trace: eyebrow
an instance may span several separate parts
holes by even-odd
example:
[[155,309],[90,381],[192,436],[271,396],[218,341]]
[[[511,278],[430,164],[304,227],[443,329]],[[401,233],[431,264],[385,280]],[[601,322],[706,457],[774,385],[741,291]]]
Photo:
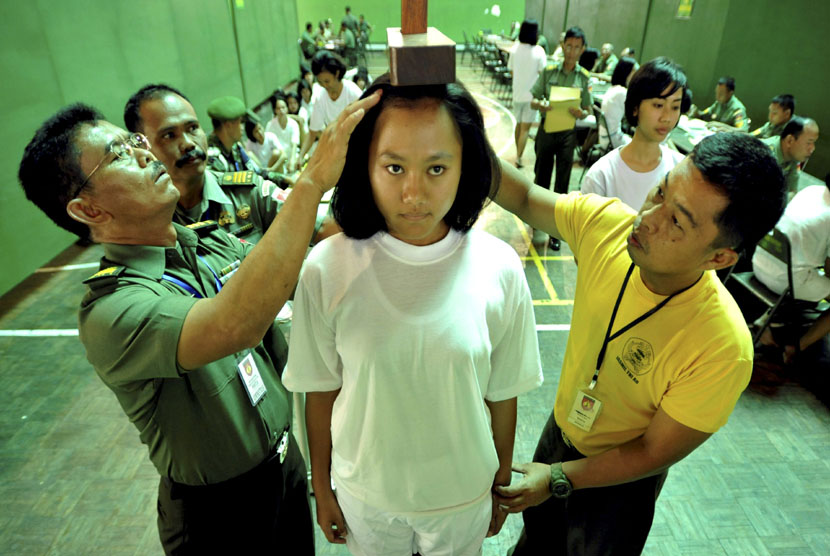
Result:
[[[439,160],[452,159],[453,155],[447,152],[440,151],[426,158],[426,162],[431,162]],[[378,154],[378,158],[383,157],[388,158],[394,160],[401,161],[405,160],[405,158],[393,152],[386,151]]]
[[[691,212],[685,207],[681,204],[676,201],[673,201],[673,204],[685,215],[692,225],[693,228],[697,228],[698,225]],[[665,176],[664,183],[664,196],[666,191],[668,188],[668,181],[669,173],[667,172]]]

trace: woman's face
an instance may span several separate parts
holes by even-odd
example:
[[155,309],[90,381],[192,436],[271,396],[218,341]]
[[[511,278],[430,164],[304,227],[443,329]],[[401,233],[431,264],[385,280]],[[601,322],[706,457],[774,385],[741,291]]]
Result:
[[287,106],[289,114],[297,114],[299,110],[299,104],[297,100],[293,97],[287,97]]
[[307,104],[310,103],[311,97],[311,92],[310,88],[303,88],[301,91],[301,96],[302,98]]
[[368,168],[374,201],[385,220],[388,231],[393,237],[413,245],[428,245],[443,239],[450,229],[444,219],[455,200],[461,175],[462,153],[461,139],[450,112],[437,100],[425,99],[411,105],[385,107],[378,119],[369,149]]
[[317,81],[326,91],[332,100],[337,100],[342,90],[343,85],[339,78],[339,76],[323,69],[317,76]]
[[308,71],[303,74],[303,78],[309,86],[312,86],[314,82],[314,76],[312,72]]
[[257,143],[264,144],[264,131],[261,124],[256,124],[254,128],[252,133]]

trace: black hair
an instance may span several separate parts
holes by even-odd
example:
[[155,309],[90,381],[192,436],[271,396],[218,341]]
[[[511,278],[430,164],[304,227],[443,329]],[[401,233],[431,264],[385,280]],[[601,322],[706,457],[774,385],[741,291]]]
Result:
[[522,22],[518,36],[518,40],[522,43],[532,45],[536,45],[538,40],[538,22],[534,19],[527,19]]
[[302,79],[298,81],[297,86],[297,95],[301,97],[302,99],[302,93],[303,89],[307,89],[310,93],[314,93],[312,88],[306,81]]
[[276,89],[269,98],[272,108],[275,114],[276,108],[276,104],[278,100],[286,100],[286,93],[280,89]]
[[311,61],[311,71],[317,77],[321,72],[326,71],[336,76],[339,81],[342,79],[346,70],[346,64],[342,57],[326,50],[319,50],[313,57]]
[[792,94],[782,94],[773,98],[771,102],[779,105],[785,110],[789,110],[792,117],[795,113],[795,100]]
[[[679,89],[683,89],[680,112],[684,113],[689,110],[691,103],[691,95],[688,89],[687,78],[681,66],[666,57],[661,56],[644,64],[635,72],[629,84],[625,102],[625,118],[632,127],[637,127],[638,119],[635,113],[643,100],[655,98],[666,98],[674,93]],[[663,91],[669,87],[672,87],[665,95]]]
[[782,142],[786,137],[792,135],[794,139],[798,140],[805,127],[811,124],[815,124],[814,119],[797,116],[793,116],[787,123],[782,130],[780,137]]
[[733,91],[735,90],[735,81],[733,77],[729,76],[723,76],[718,80],[717,85],[725,85],[728,90]]
[[66,207],[76,193],[76,189],[86,179],[80,167],[80,151],[76,144],[77,135],[83,125],[95,125],[105,117],[96,108],[78,103],[66,107],[60,110],[41,125],[25,148],[18,172],[18,178],[27,198],[37,206],[57,225],[85,240],[90,238],[90,230],[86,225],[75,220],[68,215]]
[[769,147],[757,138],[743,133],[718,133],[705,138],[695,146],[690,156],[691,161],[703,175],[704,179],[728,199],[729,205],[714,219],[719,229],[718,236],[713,244],[714,248],[729,247],[739,252],[743,247],[756,244],[776,223],[783,213],[786,202],[786,186],[783,174]]
[[311,22],[307,22],[306,25],[306,29],[307,31],[311,31],[313,28],[313,26]]
[[627,88],[627,79],[636,65],[636,61],[632,58],[628,57],[621,57],[619,60],[612,74],[611,81],[611,85],[619,85]]
[[477,219],[486,202],[490,191],[498,186],[501,176],[499,161],[488,140],[480,109],[468,91],[459,82],[439,85],[397,87],[390,84],[389,74],[384,74],[376,79],[361,97],[366,98],[379,88],[384,92],[380,102],[366,113],[351,135],[344,168],[334,191],[331,203],[332,213],[346,235],[358,239],[368,238],[379,231],[387,230],[386,223],[373,198],[368,166],[369,148],[378,118],[386,106],[411,106],[424,99],[436,99],[448,110],[456,125],[462,144],[461,176],[456,197],[444,220],[453,229],[464,232],[468,231]]
[[133,132],[143,131],[143,122],[141,121],[140,112],[141,105],[146,101],[162,98],[172,93],[177,95],[190,102],[188,98],[180,91],[166,84],[160,83],[155,84],[148,84],[141,88],[128,99],[125,106],[123,118],[128,131]]
[[584,32],[581,28],[577,26],[573,26],[568,29],[565,33],[565,38],[563,42],[570,38],[577,38],[582,40],[583,46],[587,46],[587,41],[586,36]]
[[245,132],[248,139],[254,143],[259,143],[256,139],[253,134],[254,129],[259,123],[249,116],[245,116]]
[[[292,98],[297,102],[298,108],[297,114],[301,105],[301,99],[299,93],[292,91],[288,91],[285,95],[284,99],[288,108],[290,104],[286,101],[290,98]],[[276,111],[276,100],[274,103],[274,111]],[[289,107],[289,113],[292,113]]]

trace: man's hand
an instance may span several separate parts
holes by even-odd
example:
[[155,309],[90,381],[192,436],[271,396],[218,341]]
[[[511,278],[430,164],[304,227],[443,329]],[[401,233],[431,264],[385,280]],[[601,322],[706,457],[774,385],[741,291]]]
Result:
[[572,116],[576,119],[580,120],[584,118],[585,116],[584,111],[580,108],[569,107],[569,111]]
[[317,522],[329,542],[336,544],[345,544],[347,533],[346,523],[339,505],[331,488],[327,488],[320,490],[315,488],[315,495],[317,515]]
[[543,99],[545,100],[535,100],[531,102],[531,107],[536,109],[542,112],[546,112],[551,110],[552,108],[549,100]]
[[544,502],[551,496],[550,485],[550,465],[534,462],[525,464],[513,464],[513,470],[524,475],[519,481],[507,486],[499,486],[495,488],[497,494],[495,498],[507,513],[518,513],[529,507],[536,506]]
[[380,100],[382,91],[378,90],[365,99],[359,100],[347,106],[336,119],[320,134],[319,143],[307,166],[298,180],[306,180],[319,187],[321,194],[335,186],[340,177],[345,163],[349,140],[352,133],[366,112]]

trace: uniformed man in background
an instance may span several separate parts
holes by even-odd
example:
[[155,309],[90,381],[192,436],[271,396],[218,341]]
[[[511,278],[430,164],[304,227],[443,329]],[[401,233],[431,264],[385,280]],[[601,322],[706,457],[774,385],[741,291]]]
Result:
[[726,76],[719,78],[715,92],[716,102],[700,112],[694,104],[691,111],[692,118],[696,116],[703,120],[712,122],[709,127],[716,130],[728,130],[719,124],[741,131],[746,131],[749,124],[745,106],[735,95],[735,81],[733,77]]
[[813,154],[819,135],[819,127],[813,119],[796,116],[791,119],[784,128],[780,136],[775,136],[761,140],[769,146],[785,177],[789,197],[792,198],[798,190],[798,185],[800,173],[800,166]]

